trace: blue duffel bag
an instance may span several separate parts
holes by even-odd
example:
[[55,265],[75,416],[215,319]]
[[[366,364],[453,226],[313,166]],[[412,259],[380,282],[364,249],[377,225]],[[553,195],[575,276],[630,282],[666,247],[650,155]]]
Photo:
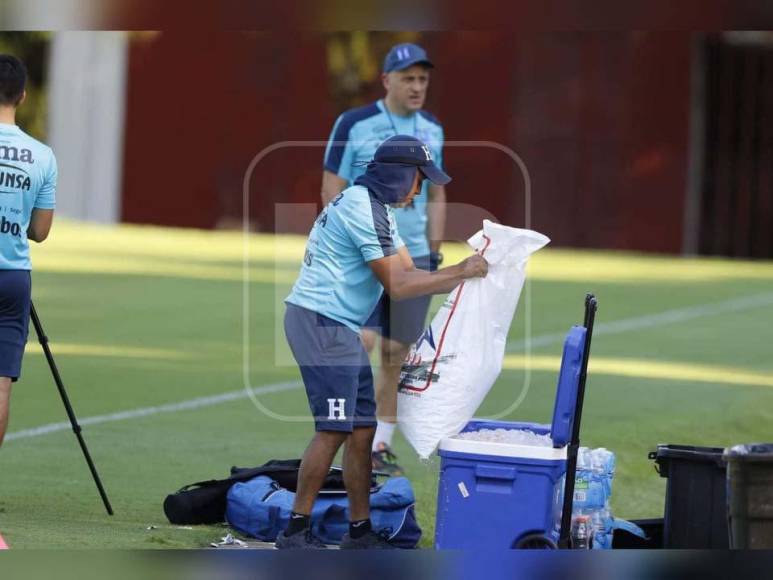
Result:
[[[268,476],[259,476],[247,482],[237,483],[230,488],[227,497],[226,519],[231,526],[240,533],[264,541],[274,541],[279,532],[287,527],[289,521],[295,494],[281,487]],[[386,534],[391,543],[401,548],[415,548],[421,536],[421,530],[416,520],[414,508],[415,498],[409,480],[403,477],[389,478],[378,490],[370,494],[371,523],[375,532]],[[311,517],[313,533],[328,544],[339,544],[349,527],[348,498],[341,492],[330,493],[322,492],[315,502]]]

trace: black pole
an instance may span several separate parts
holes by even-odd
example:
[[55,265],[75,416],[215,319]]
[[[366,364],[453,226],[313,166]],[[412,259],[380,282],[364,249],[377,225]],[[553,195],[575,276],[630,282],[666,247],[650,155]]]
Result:
[[113,511],[110,503],[82,435],[80,426],[73,410],[60,375],[49,346],[48,341],[37,313],[34,304],[31,304],[31,317],[38,339],[43,350],[66,411],[74,432],[77,438],[102,500],[108,515],[113,515]]
[[576,401],[571,440],[567,452],[567,461],[561,523],[559,538],[559,548],[570,548],[571,519],[573,507],[573,498],[575,485],[577,458],[579,446],[580,425],[584,400],[587,372],[593,328],[597,306],[597,302],[594,294],[587,294],[585,300],[584,325],[586,329],[586,336]]

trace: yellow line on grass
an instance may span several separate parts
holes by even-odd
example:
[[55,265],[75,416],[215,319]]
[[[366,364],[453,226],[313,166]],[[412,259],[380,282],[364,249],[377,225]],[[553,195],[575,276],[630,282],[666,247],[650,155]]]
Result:
[[[181,359],[190,358],[189,354],[184,352],[164,349],[112,345],[102,345],[75,343],[57,343],[50,344],[51,349],[55,356],[63,355],[108,357],[117,358],[154,359],[158,360]],[[37,343],[31,341],[26,344],[25,354],[32,355],[42,355],[43,351]]]
[[[70,255],[54,252],[47,254],[42,252],[34,258],[33,267],[35,271],[63,273],[108,274],[168,277],[220,281],[243,281],[243,268],[239,265],[220,265],[208,263],[152,259],[134,256],[115,258],[103,255],[89,256],[85,254]],[[249,278],[251,282],[274,284],[292,284],[297,276],[297,271],[262,266],[249,268]]]
[[[33,265],[36,270],[57,272],[146,274],[199,279],[240,280],[245,238],[241,231],[212,231],[129,225],[109,226],[60,220],[55,226],[50,239],[42,246],[33,245]],[[532,280],[564,281],[588,281],[622,283],[705,282],[727,280],[773,280],[773,262],[704,258],[693,259],[606,251],[555,249],[549,247],[535,254],[529,265],[529,275]],[[249,260],[259,263],[250,268],[252,280],[260,282],[292,282],[300,265],[307,237],[299,235],[250,234],[246,240]],[[446,243],[443,248],[449,265],[471,254],[469,248],[464,243]],[[274,274],[274,265],[281,269]]]
[[[241,265],[244,249],[244,237],[242,231],[226,230],[205,230],[186,228],[170,228],[124,224],[112,226],[82,222],[75,222],[63,219],[57,221],[48,240],[42,245],[32,244],[33,255],[56,251],[74,255],[88,256],[95,253],[144,257],[166,258],[195,261],[223,261]],[[283,262],[300,260],[303,256],[306,240],[304,236],[294,235],[251,233],[248,237],[248,253],[251,260],[266,260]]]
[[[736,385],[749,385],[773,387],[773,372],[769,373],[756,372],[737,367],[710,365],[629,358],[619,358],[591,356],[588,374],[595,374],[672,381],[684,381]],[[534,355],[528,360],[525,355],[506,355],[502,367],[509,370],[522,370],[528,368],[534,371],[547,371],[558,372],[561,358],[557,356]]]

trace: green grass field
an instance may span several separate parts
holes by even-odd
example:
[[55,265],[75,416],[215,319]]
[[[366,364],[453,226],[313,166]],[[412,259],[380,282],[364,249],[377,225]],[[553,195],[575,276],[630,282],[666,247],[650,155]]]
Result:
[[[770,438],[773,419],[773,263],[667,258],[631,254],[544,249],[532,260],[530,279],[511,330],[512,345],[502,373],[478,415],[498,414],[522,396],[527,367],[531,370],[528,390],[508,418],[547,422],[551,412],[561,344],[549,337],[580,321],[585,291],[595,291],[600,303],[583,419],[582,443],[611,448],[618,457],[613,506],[617,516],[631,518],[662,515],[664,486],[646,455],[660,442],[719,446]],[[34,297],[79,418],[86,424],[88,418],[243,390],[243,246],[241,234],[124,227],[113,229],[59,222],[47,244],[35,249]],[[303,389],[289,388],[257,396],[263,412],[246,396],[219,404],[84,425],[84,433],[115,508],[116,516],[107,518],[70,429],[34,436],[24,430],[67,420],[37,343],[32,335],[21,381],[14,388],[9,439],[0,452],[0,531],[12,548],[196,548],[220,538],[223,527],[180,528],[167,524],[161,508],[164,496],[187,482],[227,475],[230,465],[254,466],[269,459],[299,457],[313,430],[309,421],[283,420],[277,416],[307,416]],[[249,240],[248,379],[254,388],[298,379],[298,370],[288,362],[282,333],[275,333],[282,316],[281,302],[296,273],[305,240],[299,237],[252,236]],[[422,464],[402,438],[395,447],[415,487],[424,547],[432,544],[438,459]],[[528,358],[521,347],[529,304],[533,337],[543,337]],[[447,251],[453,261],[466,253],[460,245]],[[632,320],[628,325],[606,326],[615,321]]]

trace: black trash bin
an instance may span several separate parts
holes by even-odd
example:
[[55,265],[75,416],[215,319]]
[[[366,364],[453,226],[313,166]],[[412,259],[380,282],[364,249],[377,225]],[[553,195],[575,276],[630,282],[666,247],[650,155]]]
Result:
[[702,447],[683,445],[658,445],[657,451],[651,452],[648,456],[656,462],[656,468],[661,477],[667,478],[663,535],[663,547],[667,549],[727,549],[729,545],[726,496],[726,470],[723,458],[724,448]]
[[773,549],[773,444],[751,444],[732,447],[726,451],[724,457],[727,462],[728,507],[730,526],[730,546],[735,549]]

